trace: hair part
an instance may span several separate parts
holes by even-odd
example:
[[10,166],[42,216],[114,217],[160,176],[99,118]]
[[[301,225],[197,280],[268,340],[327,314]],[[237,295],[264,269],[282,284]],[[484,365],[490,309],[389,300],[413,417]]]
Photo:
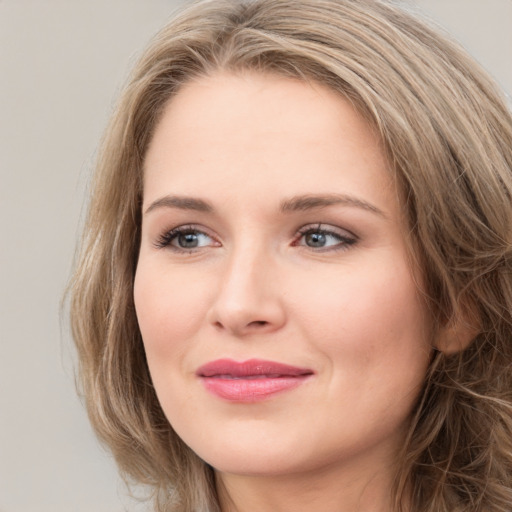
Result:
[[406,494],[412,496],[411,510],[418,512],[506,512],[512,501],[512,255],[512,121],[502,96],[487,75],[457,46],[390,2],[375,0],[202,0],[187,7],[155,37],[133,72],[109,126],[100,151],[79,258],[71,285],[71,323],[80,363],[80,383],[91,421],[100,439],[110,447],[124,476],[153,488],[157,511],[218,511],[213,471],[181,441],[164,416],[151,382],[133,302],[133,284],[140,241],[144,156],[164,108],[187,82],[221,71],[239,73],[248,70],[317,82],[336,91],[351,102],[379,133],[398,188],[411,246],[411,255],[425,277],[424,295],[435,326],[445,326],[455,321],[477,322],[480,332],[466,349],[450,355],[436,350],[399,462],[394,495],[396,510],[402,512]]

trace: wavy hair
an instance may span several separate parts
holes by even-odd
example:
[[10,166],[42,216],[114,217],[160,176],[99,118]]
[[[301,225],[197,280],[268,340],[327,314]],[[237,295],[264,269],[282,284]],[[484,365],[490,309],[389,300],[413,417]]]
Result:
[[319,82],[347,98],[379,133],[400,192],[403,211],[408,223],[411,252],[423,271],[426,283],[425,295],[434,325],[448,325],[463,314],[477,320],[479,333],[467,348],[454,354],[434,350],[424,388],[414,412],[393,488],[396,511],[405,511],[404,497],[412,498],[412,512],[511,512],[512,493],[512,119],[502,96],[490,78],[461,48],[395,4],[381,0],[201,0],[181,11],[153,40],[135,68],[108,127],[98,159],[83,238],[71,286],[71,324],[79,358],[79,382],[92,423],[100,439],[112,450],[124,477],[151,487],[157,511],[212,512],[219,510],[212,470],[179,439],[163,414],[150,379],[132,297],[140,237],[143,163],[147,147],[164,107],[186,82],[218,71],[252,70]]

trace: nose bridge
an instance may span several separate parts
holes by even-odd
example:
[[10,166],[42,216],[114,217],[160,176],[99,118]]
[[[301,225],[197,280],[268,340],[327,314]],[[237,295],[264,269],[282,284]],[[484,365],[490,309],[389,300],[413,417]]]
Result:
[[227,257],[221,274],[219,278],[219,286],[211,313],[211,321],[217,326],[237,334],[243,334],[263,329],[267,330],[278,328],[284,320],[284,313],[278,292],[272,277],[275,273],[276,261],[268,249],[263,244],[253,241],[242,241],[232,249]]
[[249,310],[257,307],[258,304],[263,301],[265,296],[269,295],[270,290],[266,289],[268,284],[266,279],[271,270],[271,265],[270,259],[263,248],[253,243],[241,243],[239,247],[234,248],[227,260],[222,279],[220,290],[220,300],[233,308],[245,309]]

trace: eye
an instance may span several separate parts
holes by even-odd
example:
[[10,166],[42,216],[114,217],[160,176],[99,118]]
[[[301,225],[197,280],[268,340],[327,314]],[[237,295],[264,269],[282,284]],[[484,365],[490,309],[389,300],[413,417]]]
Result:
[[168,247],[177,251],[185,251],[189,252],[206,247],[220,245],[212,237],[200,230],[192,226],[180,226],[169,231],[161,235],[158,239],[155,245],[159,248]]
[[184,232],[176,235],[173,239],[170,244],[177,247],[190,249],[193,248],[203,247],[209,245],[209,237],[203,233],[197,232]]
[[293,245],[302,246],[313,249],[322,250],[333,250],[346,249],[357,242],[357,238],[349,232],[338,228],[324,227],[321,224],[314,227],[307,226],[299,231],[299,236]]

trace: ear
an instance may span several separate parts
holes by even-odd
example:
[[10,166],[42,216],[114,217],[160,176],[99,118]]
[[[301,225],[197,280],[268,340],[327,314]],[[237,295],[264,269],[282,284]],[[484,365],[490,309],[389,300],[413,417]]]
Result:
[[447,355],[455,354],[462,351],[467,348],[474,339],[481,331],[481,322],[476,307],[473,307],[462,310],[460,307],[452,316],[445,325],[440,328],[435,344],[435,348]]

